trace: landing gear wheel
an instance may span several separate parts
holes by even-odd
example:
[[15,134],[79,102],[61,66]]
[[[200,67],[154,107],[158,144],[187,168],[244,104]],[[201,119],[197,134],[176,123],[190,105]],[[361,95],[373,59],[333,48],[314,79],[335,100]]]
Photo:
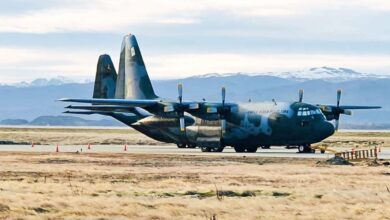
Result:
[[245,151],[246,149],[246,152],[251,153],[255,153],[256,152],[258,148],[255,146],[253,147],[246,147]]
[[246,153],[244,152],[252,153],[256,152],[258,148],[256,147],[249,147],[235,146],[234,148],[237,153]]
[[211,152],[223,152],[224,148],[225,147],[220,146],[222,147],[217,147],[211,148]]
[[196,144],[189,144],[188,143],[187,148],[196,148]]
[[313,149],[309,146],[311,145],[301,145],[297,147],[299,148],[298,149],[299,153],[315,153],[315,149]]
[[320,151],[322,155],[323,154],[325,153],[325,150],[322,150]]
[[223,152],[224,148],[224,146],[220,146],[222,147],[200,147],[202,152]]
[[177,147],[180,148],[186,148],[186,144],[179,143],[178,145],[177,143]]
[[200,147],[202,152],[211,152],[211,148],[207,147]]
[[234,146],[234,148],[237,153],[241,153],[245,152],[245,148],[243,147],[238,146]]
[[305,151],[305,146],[301,145],[297,147],[299,148],[298,149],[299,153],[304,153]]

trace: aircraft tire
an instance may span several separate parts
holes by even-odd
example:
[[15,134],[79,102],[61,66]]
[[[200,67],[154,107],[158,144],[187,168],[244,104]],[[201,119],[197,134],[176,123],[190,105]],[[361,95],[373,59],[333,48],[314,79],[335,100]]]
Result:
[[244,153],[245,152],[245,148],[240,146],[234,146],[235,151],[238,153]]
[[186,144],[179,143],[178,145],[177,143],[177,147],[180,148],[186,148]]
[[256,147],[246,147],[245,150],[246,152],[251,153],[255,153],[256,152],[258,148]]
[[211,150],[212,149],[208,147],[204,147],[202,146],[200,147],[202,152],[210,152]]
[[299,145],[298,148],[298,152],[301,153],[315,153],[315,149],[313,149],[309,146],[311,145]]
[[224,148],[225,147],[218,147],[216,148],[211,148],[211,151],[214,152],[223,152]]
[[189,144],[188,143],[187,148],[196,148],[196,144]]

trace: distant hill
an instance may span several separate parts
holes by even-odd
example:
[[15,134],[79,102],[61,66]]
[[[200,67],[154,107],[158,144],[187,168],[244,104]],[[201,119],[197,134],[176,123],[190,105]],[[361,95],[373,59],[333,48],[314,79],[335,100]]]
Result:
[[[249,98],[253,101],[271,101],[274,97],[275,101],[292,101],[298,99],[298,90],[302,88],[305,90],[304,101],[309,103],[336,104],[336,90],[340,87],[343,91],[341,104],[368,105],[381,105],[384,109],[368,111],[354,111],[352,116],[342,116],[341,127],[354,125],[365,126],[369,124],[373,126],[382,126],[390,123],[390,100],[388,96],[390,92],[390,78],[385,76],[361,73],[345,68],[337,68],[323,67],[319,68],[312,68],[307,70],[294,72],[250,74],[241,73],[221,74],[211,74],[171,80],[153,80],[152,83],[157,94],[162,97],[177,99],[177,83],[184,83],[184,100],[200,100],[204,98],[210,101],[220,101],[220,90],[223,85],[227,88],[227,101],[246,102]],[[0,107],[0,120],[15,118],[25,119],[31,121],[42,115],[58,115],[65,110],[62,108],[68,104],[54,101],[63,97],[92,98],[93,83],[69,83],[65,81],[54,85],[32,85],[23,87],[6,85],[0,86],[0,99],[2,103]],[[79,116],[89,120],[100,120],[108,117],[98,116]]]
[[29,121],[28,121],[24,119],[4,119],[6,120],[1,120],[0,123],[0,125],[28,125]]
[[113,119],[107,118],[108,119],[94,120],[89,120],[78,117],[72,116],[40,116],[30,122],[26,120],[16,119],[8,119],[0,121],[0,125],[22,125],[45,126],[124,126],[123,124]]

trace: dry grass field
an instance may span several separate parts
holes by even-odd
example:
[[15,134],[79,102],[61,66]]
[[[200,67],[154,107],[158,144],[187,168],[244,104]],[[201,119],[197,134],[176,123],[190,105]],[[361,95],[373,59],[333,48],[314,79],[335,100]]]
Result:
[[[104,145],[108,144],[119,145],[126,143],[130,145],[148,145],[165,144],[151,139],[140,133],[130,128],[108,129],[73,128],[23,128],[13,127],[15,128],[0,127],[0,141],[9,141],[18,144],[28,144],[33,143],[39,145],[44,145],[48,144],[52,145],[56,144],[65,145],[69,144],[78,145],[85,145],[89,143],[96,145],[100,144]],[[345,147],[350,148],[354,147],[377,146],[387,147],[390,146],[390,132],[339,132],[319,144],[321,145],[329,145],[339,147]]]
[[[155,219],[390,219],[390,167],[385,165],[385,161],[367,161],[359,162],[352,166],[330,165],[319,159],[277,158],[270,158],[235,156],[154,155],[121,153],[74,153],[0,152],[0,219]],[[60,144],[142,144],[161,144],[130,129],[99,129],[25,128],[0,128],[0,141],[11,141],[15,143]],[[362,147],[375,144],[386,147],[390,144],[390,133],[349,133],[341,132],[319,144],[346,147]]]
[[317,164],[317,160],[309,159],[229,157],[127,154],[23,153],[0,152],[0,218],[81,219],[218,219],[390,219],[390,167],[373,163],[371,167],[366,163],[353,166],[340,166]]
[[67,145],[68,144],[79,145],[94,144],[104,144],[102,145],[111,144],[116,145],[120,144],[141,145],[149,145],[162,144],[130,128],[120,128],[116,129],[110,128],[105,129],[85,128],[40,128],[28,127],[24,128],[14,127],[0,127],[0,141],[10,141],[19,144],[33,143],[38,145],[55,144]]

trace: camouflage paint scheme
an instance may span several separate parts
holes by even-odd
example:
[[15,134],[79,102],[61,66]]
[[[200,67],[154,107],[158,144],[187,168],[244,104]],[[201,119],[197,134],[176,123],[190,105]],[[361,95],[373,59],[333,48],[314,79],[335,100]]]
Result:
[[[100,55],[98,62],[93,99],[61,99],[61,101],[85,103],[91,103],[91,106],[68,106],[66,113],[81,114],[100,114],[110,116],[156,140],[171,143],[176,143],[180,147],[191,147],[200,146],[203,151],[222,151],[225,146],[234,146],[237,152],[255,152],[258,147],[277,146],[303,146],[302,151],[310,152],[310,144],[318,142],[332,135],[335,130],[333,125],[326,118],[334,119],[333,106],[317,106],[301,102],[237,103],[203,102],[184,101],[181,103],[175,100],[160,99],[155,93],[151,83],[137,42],[134,35],[126,35],[122,42],[118,76],[116,73],[110,57],[106,55]],[[179,118],[184,118],[185,130],[181,130]],[[221,122],[222,116],[226,123],[226,128],[222,129]],[[343,109],[337,109],[342,114]],[[305,114],[298,113],[300,109]],[[329,108],[333,111],[324,111]],[[83,111],[74,111],[76,109]]]

